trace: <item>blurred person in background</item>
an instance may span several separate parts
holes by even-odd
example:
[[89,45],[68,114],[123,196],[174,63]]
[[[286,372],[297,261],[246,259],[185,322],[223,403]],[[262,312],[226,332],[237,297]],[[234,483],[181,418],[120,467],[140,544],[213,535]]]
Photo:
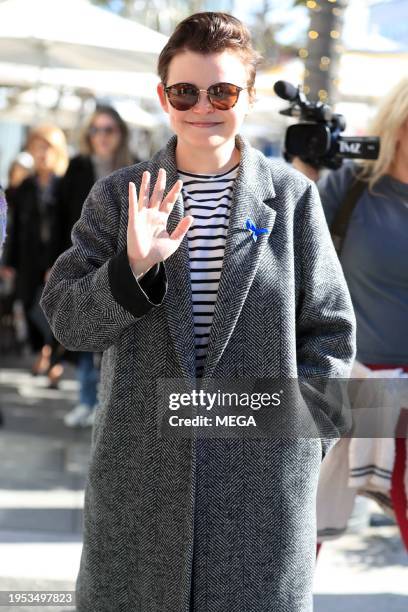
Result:
[[[34,165],[33,157],[26,151],[21,151],[10,165],[8,172],[8,182],[5,191],[5,198],[7,202],[7,220],[8,234],[12,233],[14,198],[14,194],[19,186],[26,178],[32,174]],[[1,309],[1,317],[9,316],[11,320],[14,320],[13,305],[17,299],[15,283],[14,284],[15,270],[16,269],[1,265],[1,255],[0,258],[0,278],[6,289],[2,296]],[[13,333],[15,333],[15,327],[13,327]]]
[[6,238],[7,232],[7,213],[8,211],[6,199],[4,191],[0,184],[0,259],[3,252],[3,245]]
[[6,190],[6,199],[7,197],[8,207],[12,201],[12,197],[14,192],[25,179],[33,173],[34,167],[34,160],[31,154],[26,151],[21,151],[12,162],[10,165],[8,173],[8,184]]
[[[320,178],[318,171],[297,158],[293,159],[293,165],[317,182],[327,222],[330,227],[356,176],[361,182],[361,188],[348,223],[340,254],[340,259],[350,292],[357,320],[357,358],[351,375],[356,378],[373,377],[397,377],[408,371],[408,99],[408,78],[403,78],[382,101],[368,129],[368,136],[380,136],[380,152],[377,160],[347,161],[337,170],[326,173]],[[360,491],[364,495],[364,484],[371,484],[369,496],[380,501],[384,509],[391,509],[398,524],[403,541],[408,551],[408,474],[406,441],[407,437],[406,423],[408,409],[401,405],[396,438],[342,440],[322,465],[322,481],[318,495],[318,509],[325,517],[324,529],[327,533],[344,532],[352,509],[357,488],[343,490],[339,476],[337,491],[327,489],[339,473],[342,452],[345,462],[351,462],[347,470],[350,485],[359,483]],[[339,511],[337,525],[334,518]]]
[[[7,232],[7,212],[8,212],[6,199],[4,191],[0,183],[0,260],[3,253],[3,248],[4,242],[6,238]],[[0,428],[3,424],[3,415],[0,407]]]
[[[71,159],[66,173],[62,180],[58,205],[58,221],[59,227],[57,231],[60,254],[71,246],[71,231],[74,224],[80,217],[83,204],[95,182],[116,170],[134,163],[129,150],[129,134],[127,125],[116,110],[109,106],[99,105],[89,119],[83,131],[81,138],[81,150],[80,154]],[[64,418],[65,424],[70,427],[83,426],[92,426],[94,420],[97,403],[97,387],[99,380],[99,373],[94,354],[90,352],[77,352],[74,357],[77,363],[77,375],[80,386],[79,402]]]
[[[34,163],[32,156],[27,151],[21,151],[10,165],[8,173],[8,184],[3,193],[3,197],[7,203],[7,218],[8,234],[11,230],[13,205],[13,197],[15,192],[19,186],[26,178],[32,174]],[[0,266],[0,276],[4,278],[14,276],[15,270],[6,266]]]
[[[52,365],[50,359],[53,345],[57,343],[39,307],[39,298],[50,269],[56,258],[55,229],[56,225],[57,195],[61,175],[66,171],[68,160],[66,139],[62,129],[48,123],[30,129],[25,149],[33,159],[32,173],[27,167],[19,168],[21,159],[12,167],[10,175],[12,180],[10,185],[11,209],[11,220],[8,238],[5,249],[2,271],[3,276],[12,274],[15,278],[15,296],[22,301],[28,332],[28,342],[31,349],[36,355],[31,371],[33,375],[47,373],[51,386],[61,374],[61,364]],[[28,176],[17,185],[25,171],[30,172]],[[25,165],[29,165],[27,157]]]

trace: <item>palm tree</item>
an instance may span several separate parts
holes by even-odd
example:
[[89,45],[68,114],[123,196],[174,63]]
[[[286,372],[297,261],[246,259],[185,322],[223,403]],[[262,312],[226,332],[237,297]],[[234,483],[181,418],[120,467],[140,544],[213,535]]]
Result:
[[338,96],[338,66],[340,56],[344,49],[341,43],[344,11],[348,4],[348,0],[295,0],[295,5],[304,4],[308,9],[310,17],[310,23],[307,35],[307,45],[299,50],[299,56],[305,60],[304,91],[312,99],[327,100],[331,104],[336,103]]

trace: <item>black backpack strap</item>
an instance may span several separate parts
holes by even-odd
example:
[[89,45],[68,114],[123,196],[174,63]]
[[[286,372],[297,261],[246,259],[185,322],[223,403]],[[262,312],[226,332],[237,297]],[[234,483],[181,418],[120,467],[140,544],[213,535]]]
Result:
[[339,208],[330,227],[330,231],[337,254],[340,255],[342,246],[350,218],[357,202],[367,186],[367,182],[355,177],[349,188],[342,203]]

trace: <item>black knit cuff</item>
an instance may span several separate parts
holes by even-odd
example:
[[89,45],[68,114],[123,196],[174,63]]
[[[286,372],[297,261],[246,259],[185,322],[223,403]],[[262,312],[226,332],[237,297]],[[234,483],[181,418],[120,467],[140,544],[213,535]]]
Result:
[[139,318],[145,314],[153,307],[161,304],[167,291],[167,279],[163,262],[155,265],[137,282],[130,266],[126,248],[109,260],[108,269],[109,282],[111,291],[114,298],[121,306],[136,317]]
[[[147,271],[143,277],[138,281],[140,285],[143,289],[151,287],[158,275],[160,267],[159,263],[157,263],[151,268],[150,268],[148,272]],[[132,273],[135,279],[136,280],[135,276],[132,271]]]

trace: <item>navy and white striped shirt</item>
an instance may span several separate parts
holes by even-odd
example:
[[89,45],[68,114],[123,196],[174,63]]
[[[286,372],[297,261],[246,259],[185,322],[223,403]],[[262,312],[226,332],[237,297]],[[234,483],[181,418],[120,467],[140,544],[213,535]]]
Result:
[[183,182],[182,191],[185,213],[194,216],[194,222],[187,234],[189,251],[193,313],[194,319],[196,358],[196,377],[201,376],[208,345],[209,334],[213,316],[223,259],[229,219],[234,181],[238,172],[239,163],[225,173],[212,175],[191,173],[178,171],[179,177]]

